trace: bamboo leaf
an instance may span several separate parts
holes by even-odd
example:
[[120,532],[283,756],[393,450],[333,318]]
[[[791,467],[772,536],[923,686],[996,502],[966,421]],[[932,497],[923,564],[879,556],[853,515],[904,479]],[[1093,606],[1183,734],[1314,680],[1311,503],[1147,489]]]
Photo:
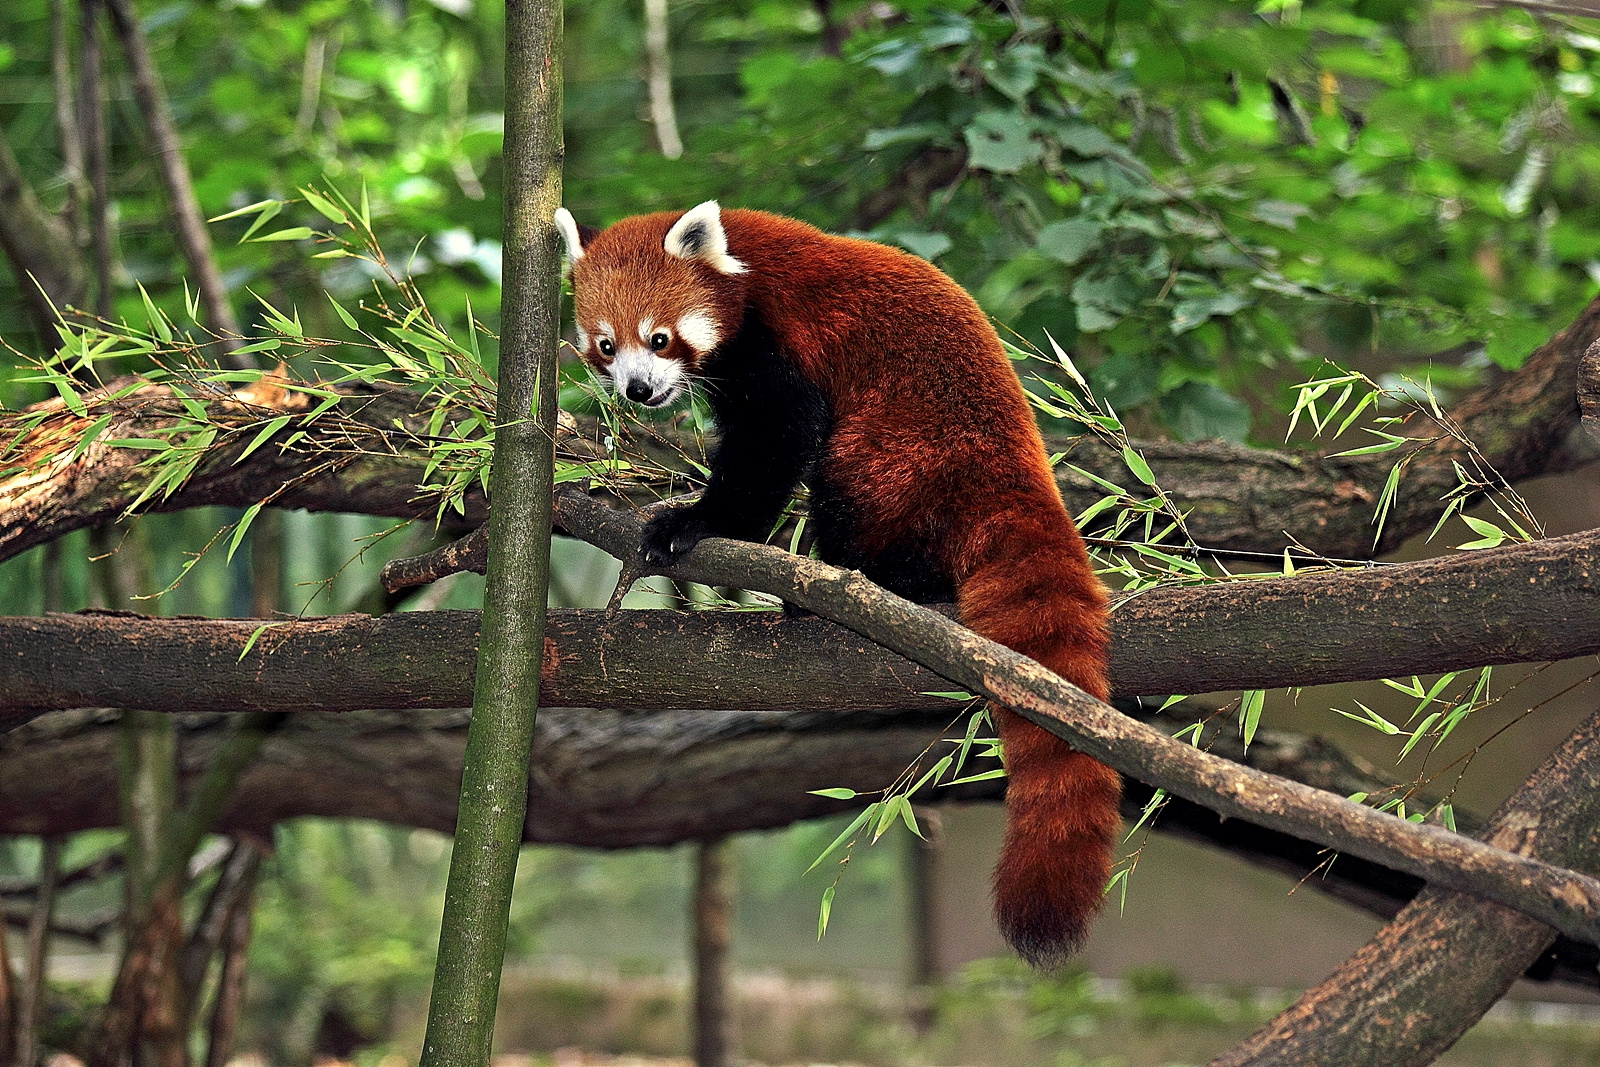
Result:
[[804,873],[809,873],[814,870],[830,855],[848,839],[855,835],[882,806],[882,802],[874,802],[861,811],[856,817],[812,863]]
[[1150,486],[1154,486],[1156,482],[1150,467],[1143,457],[1128,446],[1123,446],[1122,451],[1122,457],[1129,470],[1143,483]]
[[831,912],[831,908],[835,893],[835,885],[830,885],[823,891],[819,913],[817,938],[819,942],[823,939],[827,929]]

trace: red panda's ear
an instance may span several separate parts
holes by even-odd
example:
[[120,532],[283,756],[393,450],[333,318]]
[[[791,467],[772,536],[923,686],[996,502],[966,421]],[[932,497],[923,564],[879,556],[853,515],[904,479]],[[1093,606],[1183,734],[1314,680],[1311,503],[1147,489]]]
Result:
[[566,249],[566,258],[569,266],[584,255],[583,243],[585,239],[591,239],[599,231],[586,227],[579,227],[572,215],[565,207],[559,207],[554,214],[554,222],[563,239]]
[[684,260],[701,262],[724,274],[742,273],[747,269],[743,262],[729,254],[727,238],[721,221],[719,204],[715,200],[705,202],[684,213],[668,232],[662,245],[667,254]]

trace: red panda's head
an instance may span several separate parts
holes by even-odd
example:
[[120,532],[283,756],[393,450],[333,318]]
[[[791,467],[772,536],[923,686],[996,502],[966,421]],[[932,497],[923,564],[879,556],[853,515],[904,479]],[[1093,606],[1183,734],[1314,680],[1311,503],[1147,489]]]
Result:
[[718,204],[710,200],[684,213],[661,213],[624,218],[603,231],[581,230],[565,207],[554,216],[568,250],[580,353],[587,363],[609,377],[618,395],[655,408],[675,399],[706,360],[739,326],[745,264],[730,254]]

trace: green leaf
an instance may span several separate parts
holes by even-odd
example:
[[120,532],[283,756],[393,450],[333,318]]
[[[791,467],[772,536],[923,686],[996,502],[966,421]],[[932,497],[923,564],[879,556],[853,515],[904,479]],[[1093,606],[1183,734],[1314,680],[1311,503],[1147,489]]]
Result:
[[239,240],[240,244],[246,243],[262,227],[281,212],[284,203],[277,201],[265,202],[256,218],[246,230]]
[[309,239],[316,234],[309,227],[299,226],[284,229],[253,239],[251,243],[285,242]]
[[847,800],[852,799],[858,795],[855,790],[841,787],[807,791],[811,794],[839,800]]
[[243,646],[236,662],[241,662],[254,646],[262,634],[276,623],[264,623],[254,629]]
[[1242,695],[1239,717],[1244,743],[1246,749],[1253,740],[1257,730],[1264,705],[1265,691],[1260,689],[1246,690]]
[[1016,112],[988,110],[977,113],[963,131],[968,148],[968,166],[1003,174],[1014,174],[1043,157],[1043,147],[1032,138],[1028,121]]
[[949,127],[945,123],[931,122],[924,122],[894,128],[869,130],[865,136],[862,147],[865,151],[875,152],[895,144],[933,140],[948,142]]
[[281,201],[272,200],[262,200],[226,213],[208,219],[207,223],[216,223],[233,219],[245,215],[262,211],[273,206],[282,207]]
[[1456,546],[1459,550],[1471,550],[1497,547],[1505,541],[1508,535],[1499,526],[1464,513],[1460,517],[1472,530],[1480,535],[1480,539]]
[[1173,335],[1182,334],[1199,326],[1214,316],[1227,316],[1232,315],[1250,305],[1250,301],[1234,293],[1223,292],[1214,296],[1181,300],[1174,307],[1170,328]]
[[1041,229],[1036,238],[1036,248],[1044,255],[1068,265],[1077,264],[1097,243],[1103,228],[1100,222],[1089,218],[1079,217],[1050,223]]
[[356,319],[336,300],[332,294],[328,293],[328,299],[341,320],[350,330],[360,332],[360,328]]
[[882,802],[875,802],[866,807],[856,817],[813,862],[804,873],[809,873],[816,868],[843,843],[857,833],[878,811],[882,806]]
[[231,563],[233,556],[254,519],[264,505],[259,502],[248,507],[236,525],[230,540],[226,556],[226,562]]
[[817,939],[821,941],[826,932],[831,912],[831,908],[835,893],[835,885],[830,885],[823,891],[819,913]]
[[1154,486],[1156,482],[1152,471],[1145,459],[1130,447],[1124,446],[1122,450],[1122,457],[1129,470],[1143,483],[1150,486]]
[[302,187],[300,191],[308,203],[324,217],[337,224],[345,226],[351,225],[347,215],[338,207],[311,189]]
[[170,344],[173,338],[172,331],[165,318],[154,305],[143,285],[139,282],[138,286],[150,326],[163,343]]
[[72,450],[70,459],[75,460],[81,457],[113,420],[115,413],[108,413],[97,418],[82,434]]
[[995,779],[1005,776],[1007,771],[1003,768],[996,768],[973,775],[957,779],[944,783],[947,786],[951,786]]

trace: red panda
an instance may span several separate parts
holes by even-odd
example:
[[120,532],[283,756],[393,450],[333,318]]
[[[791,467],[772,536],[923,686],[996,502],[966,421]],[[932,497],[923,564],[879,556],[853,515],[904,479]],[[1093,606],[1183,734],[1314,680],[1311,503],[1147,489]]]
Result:
[[[720,430],[705,491],[697,503],[663,512],[645,527],[641,552],[648,563],[669,566],[709,535],[763,541],[801,478],[808,482],[819,555],[920,603],[954,600],[965,626],[1038,661],[1100,700],[1108,697],[1106,596],[1057,489],[1031,409],[993,328],[971,297],[930,263],[869,241],[831,236],[797,220],[751,210],[722,211],[714,200],[684,212],[626,217],[602,231],[580,228],[564,208],[555,217],[567,246],[581,356],[610,379],[617,394],[649,407],[668,404],[696,377],[702,382]],[[1006,833],[993,881],[996,918],[1010,946],[1036,967],[1058,966],[1077,947],[1104,894],[1117,825],[1120,781],[1115,772],[1007,710],[996,715],[1008,773]]]

